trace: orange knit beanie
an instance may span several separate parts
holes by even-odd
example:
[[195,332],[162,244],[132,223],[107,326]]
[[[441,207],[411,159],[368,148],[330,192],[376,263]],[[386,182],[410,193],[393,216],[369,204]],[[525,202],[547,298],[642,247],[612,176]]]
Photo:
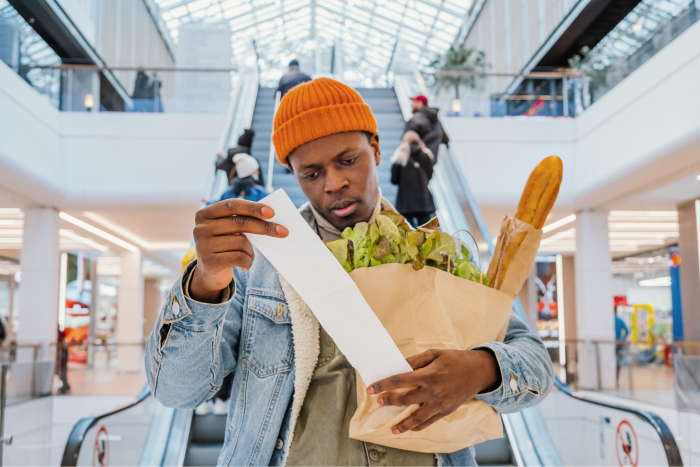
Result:
[[339,82],[329,78],[319,78],[293,88],[282,100],[274,119],[272,138],[278,159],[283,164],[287,165],[287,158],[292,151],[303,144],[325,136],[341,132],[358,131],[377,132],[377,123],[369,107],[355,90]]

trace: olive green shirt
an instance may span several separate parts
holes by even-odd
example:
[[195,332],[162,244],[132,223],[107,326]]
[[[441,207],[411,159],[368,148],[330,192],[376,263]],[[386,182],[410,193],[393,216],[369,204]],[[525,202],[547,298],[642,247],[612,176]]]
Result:
[[330,336],[321,327],[320,332],[320,350],[318,362],[295,426],[293,438],[287,462],[289,466],[436,466],[435,454],[406,451],[368,443],[349,438],[349,423],[357,407],[355,370],[335,344]]

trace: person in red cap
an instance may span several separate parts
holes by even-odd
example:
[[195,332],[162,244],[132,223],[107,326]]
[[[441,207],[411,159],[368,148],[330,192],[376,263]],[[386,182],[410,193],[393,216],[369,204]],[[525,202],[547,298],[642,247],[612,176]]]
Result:
[[438,149],[440,144],[449,144],[449,138],[445,132],[438,118],[438,113],[439,109],[429,107],[427,97],[423,95],[418,95],[411,98],[413,116],[405,125],[404,133],[408,131],[415,131],[420,137],[423,142],[433,153],[437,162]]

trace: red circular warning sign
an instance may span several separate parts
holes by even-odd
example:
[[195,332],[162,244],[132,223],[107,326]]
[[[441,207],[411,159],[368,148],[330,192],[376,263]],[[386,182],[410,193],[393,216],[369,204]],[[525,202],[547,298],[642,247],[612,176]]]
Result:
[[627,420],[622,420],[618,426],[615,439],[615,446],[618,463],[621,466],[630,466],[635,467],[638,465],[639,455],[639,448],[636,434],[631,424]]
[[103,425],[98,431],[96,436],[95,441],[93,452],[93,461],[92,465],[95,466],[105,467],[108,465],[109,453],[109,437],[106,429]]

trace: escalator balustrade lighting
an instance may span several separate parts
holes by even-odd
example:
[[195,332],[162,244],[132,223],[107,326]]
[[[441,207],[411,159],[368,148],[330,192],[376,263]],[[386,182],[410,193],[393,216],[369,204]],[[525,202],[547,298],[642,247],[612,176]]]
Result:
[[138,252],[139,248],[112,235],[87,223],[67,214],[63,212],[59,212],[59,217],[64,220],[74,225],[105,239],[131,252]]

